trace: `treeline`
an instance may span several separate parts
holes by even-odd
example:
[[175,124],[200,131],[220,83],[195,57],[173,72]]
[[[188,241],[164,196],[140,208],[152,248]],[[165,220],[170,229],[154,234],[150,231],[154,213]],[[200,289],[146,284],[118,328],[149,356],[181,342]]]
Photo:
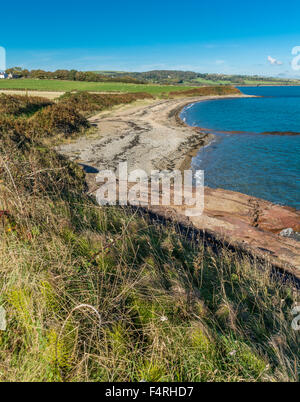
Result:
[[231,75],[221,74],[199,73],[188,71],[166,70],[155,70],[146,72],[138,73],[128,73],[133,77],[140,80],[145,80],[149,82],[163,84],[182,84],[203,85],[203,82],[196,81],[199,79],[220,83],[223,81],[227,84],[245,84],[245,81],[253,81],[254,83],[258,81],[272,82],[276,81],[281,82],[283,81],[288,82],[292,82],[293,80],[275,78],[273,77],[264,77],[256,75],[255,76],[245,75]]
[[[289,83],[295,80],[282,79],[271,77],[264,77],[256,75],[255,76],[247,75],[231,75],[221,74],[199,73],[190,71],[170,70],[153,70],[146,72],[136,72],[126,73],[127,75],[140,81],[145,81],[149,83],[177,85],[184,84],[186,85],[201,86],[205,84],[202,80],[208,81],[209,83],[214,82],[220,84],[224,81],[224,84],[229,85],[245,84],[246,81],[253,81],[254,84],[259,81],[259,82],[263,81],[267,83],[276,81],[281,82],[285,82]],[[105,72],[107,76],[113,77],[119,80],[124,76],[124,72]]]
[[112,75],[106,75],[91,71],[64,70],[63,69],[54,71],[46,71],[41,69],[33,70],[23,69],[20,67],[14,67],[6,70],[6,74],[12,74],[14,78],[21,78],[44,79],[48,79],[65,80],[74,81],[97,82],[118,82],[140,84],[145,84],[145,81],[126,74],[116,77]]
[[154,83],[167,84],[182,84],[188,81],[195,80],[199,74],[194,72],[189,71],[171,70],[155,70],[146,72],[138,73],[131,73],[132,76],[137,79],[149,81]]
[[260,76],[215,74],[205,73],[198,73],[190,71],[170,70],[155,70],[144,72],[129,72],[107,71],[78,71],[74,69],[70,70],[60,69],[53,72],[40,69],[34,70],[23,69],[20,67],[14,67],[6,70],[7,74],[12,74],[14,78],[52,79],[74,81],[97,82],[118,82],[138,84],[145,84],[149,83],[171,85],[184,85],[203,86],[207,80],[209,84],[214,83],[222,84],[223,80],[225,85],[242,85],[251,80],[254,84],[258,82],[273,82],[275,81],[289,83],[295,82],[295,80],[289,79],[282,79],[271,77],[262,77]]

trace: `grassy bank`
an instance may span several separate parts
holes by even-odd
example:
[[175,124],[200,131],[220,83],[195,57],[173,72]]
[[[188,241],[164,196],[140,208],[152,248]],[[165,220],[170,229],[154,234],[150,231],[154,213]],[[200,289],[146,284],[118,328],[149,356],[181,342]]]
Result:
[[169,97],[180,97],[207,96],[214,96],[235,95],[240,95],[241,93],[238,89],[230,86],[227,87],[223,86],[214,86],[212,87],[205,87],[186,89],[182,91],[172,91],[169,93]]
[[[84,175],[81,169],[47,146],[49,136],[59,133],[69,136],[85,128],[84,113],[110,106],[112,100],[84,95],[88,98],[65,97],[59,103],[43,107],[34,113],[20,115],[7,109],[0,123],[0,221],[0,296],[0,305],[5,307],[7,314],[7,331],[0,331],[0,381],[284,381],[299,381],[299,334],[291,329],[291,309],[298,298],[291,283],[282,284],[278,278],[271,278],[269,267],[220,247],[217,252],[203,246],[202,241],[192,241],[178,231],[176,226],[153,221],[146,215],[117,207],[100,207],[86,192]],[[130,96],[121,102],[132,101]]]

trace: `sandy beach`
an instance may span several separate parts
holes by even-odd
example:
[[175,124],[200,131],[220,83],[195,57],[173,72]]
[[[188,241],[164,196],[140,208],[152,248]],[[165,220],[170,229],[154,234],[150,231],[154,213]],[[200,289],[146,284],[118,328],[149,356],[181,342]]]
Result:
[[[191,159],[201,147],[207,145],[213,138],[213,134],[207,131],[187,126],[179,117],[182,108],[189,104],[210,99],[219,99],[222,97],[198,97],[181,99],[145,101],[119,107],[101,113],[89,119],[93,127],[92,133],[71,142],[57,147],[58,151],[82,165],[87,175],[87,180],[91,194],[97,190],[98,186],[95,182],[96,173],[100,170],[117,170],[119,162],[128,162],[128,170],[143,169],[149,174],[154,169],[160,170],[189,169]],[[186,218],[185,213],[186,208],[172,205],[168,207],[155,207],[148,205],[148,210],[160,217],[174,220],[187,227],[193,226],[205,236],[268,260],[274,264],[300,278],[300,243],[292,239],[284,238],[279,235],[282,230],[290,228],[299,233],[300,228],[300,212],[288,207],[283,207],[261,199],[236,192],[219,189],[205,188],[205,206],[203,216]]]
[[222,97],[213,96],[165,100],[144,101],[103,112],[91,118],[90,122],[94,128],[92,136],[83,137],[73,143],[61,145],[58,150],[73,160],[93,167],[100,170],[105,169],[115,170],[120,162],[127,161],[129,169],[142,169],[149,173],[155,169],[160,170],[189,169],[191,158],[200,147],[208,144],[213,137],[212,133],[187,126],[177,116],[183,107],[191,103],[212,99],[229,98],[236,97],[231,95]]

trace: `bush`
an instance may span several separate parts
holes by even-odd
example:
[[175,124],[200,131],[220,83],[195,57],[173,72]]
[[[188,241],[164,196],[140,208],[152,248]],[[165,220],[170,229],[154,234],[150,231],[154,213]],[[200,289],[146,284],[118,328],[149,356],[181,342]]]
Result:
[[116,105],[122,104],[126,104],[131,103],[138,100],[147,99],[153,99],[153,96],[147,93],[137,93],[115,94],[94,94],[86,92],[77,92],[75,93],[71,92],[63,95],[60,99],[60,104],[69,106],[79,111],[88,112],[101,111]]
[[[22,118],[16,118],[13,116],[5,115],[0,117],[0,130],[1,140],[5,139],[8,135],[13,133],[15,139],[17,135],[21,135],[26,136],[29,127],[28,122],[26,119]],[[17,142],[17,140],[14,141]]]
[[62,104],[54,104],[43,109],[39,111],[33,116],[29,119],[29,123],[39,132],[43,135],[50,136],[56,134],[62,134],[69,135],[73,133],[78,132],[84,128],[88,128],[89,124],[86,118],[79,113],[75,108],[70,105]]
[[198,96],[229,95],[234,95],[241,94],[241,93],[237,88],[230,86],[213,86],[209,87],[202,87],[188,90],[184,91],[180,91],[170,92],[169,95],[170,97],[175,96]]
[[42,108],[54,104],[50,100],[40,97],[33,97],[17,95],[11,96],[13,95],[0,94],[0,113],[3,114],[15,115],[16,116],[23,114],[28,115],[32,114]]

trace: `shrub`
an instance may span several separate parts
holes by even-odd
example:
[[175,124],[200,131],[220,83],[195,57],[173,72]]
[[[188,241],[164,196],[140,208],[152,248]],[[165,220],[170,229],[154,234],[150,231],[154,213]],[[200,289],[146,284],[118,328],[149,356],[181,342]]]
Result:
[[43,135],[50,136],[56,134],[61,134],[69,135],[76,132],[79,132],[81,129],[89,127],[89,124],[85,117],[82,116],[75,108],[70,105],[62,104],[54,104],[43,109],[39,111],[33,116],[29,119],[29,123],[38,131]]
[[34,113],[42,108],[54,104],[50,100],[40,97],[36,97],[16,95],[12,96],[13,95],[0,94],[0,113],[5,114],[13,115],[17,116],[23,114],[29,115]]

